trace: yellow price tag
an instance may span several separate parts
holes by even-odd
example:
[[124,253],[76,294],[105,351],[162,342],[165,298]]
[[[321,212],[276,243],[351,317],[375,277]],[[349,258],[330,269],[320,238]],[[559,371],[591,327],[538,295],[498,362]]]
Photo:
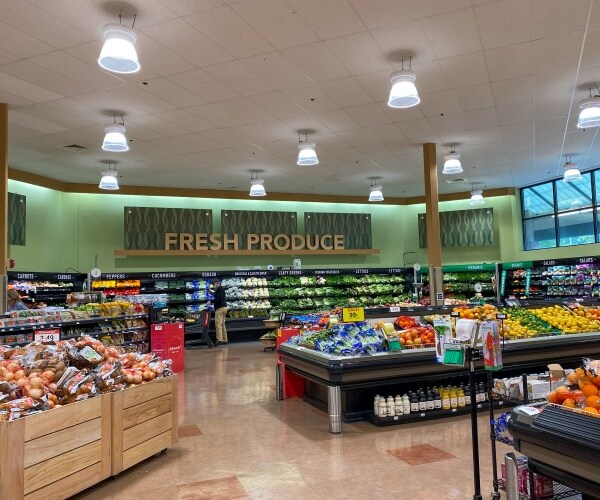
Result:
[[342,318],[344,322],[357,322],[364,321],[365,318],[364,309],[363,307],[347,307],[342,309]]

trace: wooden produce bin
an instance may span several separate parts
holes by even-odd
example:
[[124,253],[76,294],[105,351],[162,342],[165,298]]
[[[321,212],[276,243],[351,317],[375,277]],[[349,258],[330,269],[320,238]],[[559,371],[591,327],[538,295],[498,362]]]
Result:
[[112,395],[107,394],[8,422],[0,422],[0,500],[35,499],[62,499],[80,492],[110,476],[111,472],[111,415]]
[[177,441],[178,433],[177,390],[177,380],[175,375],[155,380],[145,384],[113,393],[112,416],[112,476],[116,475],[138,463],[170,447]]

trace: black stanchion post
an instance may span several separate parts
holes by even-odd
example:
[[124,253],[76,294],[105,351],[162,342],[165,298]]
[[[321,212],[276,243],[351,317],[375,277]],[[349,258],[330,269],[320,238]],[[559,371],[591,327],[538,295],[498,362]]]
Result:
[[471,419],[472,441],[473,467],[474,491],[473,500],[482,500],[480,478],[479,454],[478,430],[476,393],[475,364],[475,360],[479,358],[479,351],[469,345],[466,350],[467,359],[469,363],[469,382],[471,394]]

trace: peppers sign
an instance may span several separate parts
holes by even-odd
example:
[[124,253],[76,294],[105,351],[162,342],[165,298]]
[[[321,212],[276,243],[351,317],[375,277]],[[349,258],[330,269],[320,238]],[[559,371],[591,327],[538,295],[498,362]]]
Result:
[[[259,250],[263,251],[270,250],[313,250],[344,250],[344,235],[326,234],[321,235],[279,234],[275,235],[269,234],[256,234],[252,233],[245,236],[246,242],[245,248],[249,250]],[[164,237],[164,250],[197,251],[240,250],[241,235],[237,234],[232,235],[215,233],[179,233],[165,232]]]
[[364,321],[365,317],[364,308],[362,307],[347,307],[342,309],[342,316],[343,322],[355,322]]

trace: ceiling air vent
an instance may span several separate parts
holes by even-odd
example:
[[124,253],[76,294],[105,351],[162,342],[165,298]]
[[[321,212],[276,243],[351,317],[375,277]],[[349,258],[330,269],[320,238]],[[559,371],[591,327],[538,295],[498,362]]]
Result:
[[462,183],[467,183],[469,179],[465,178],[455,178],[453,179],[448,179],[445,181],[449,184]]
[[72,144],[68,145],[62,146],[59,148],[72,152],[79,152],[87,150],[89,148],[76,144]]

